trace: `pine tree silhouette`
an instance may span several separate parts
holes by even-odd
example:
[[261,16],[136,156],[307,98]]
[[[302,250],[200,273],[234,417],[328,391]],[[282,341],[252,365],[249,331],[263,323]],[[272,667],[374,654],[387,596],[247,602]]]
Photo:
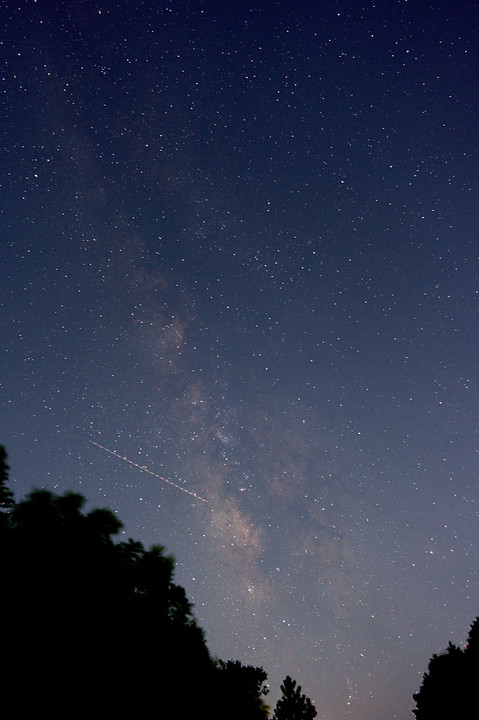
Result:
[[277,702],[274,713],[273,720],[313,720],[317,714],[316,710],[310,699],[301,693],[301,688],[291,677],[287,676],[280,688],[283,696]]

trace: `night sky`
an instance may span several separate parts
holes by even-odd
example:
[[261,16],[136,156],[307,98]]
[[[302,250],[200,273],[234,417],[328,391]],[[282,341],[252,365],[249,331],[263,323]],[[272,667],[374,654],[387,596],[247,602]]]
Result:
[[[34,487],[79,491],[88,498],[88,507],[111,507],[124,523],[124,536],[163,545],[177,558],[176,581],[185,587],[213,655],[265,667],[273,707],[287,673],[297,680],[318,709],[318,720],[408,720],[428,659],[451,641],[462,644],[478,611],[478,436],[479,6],[478,2],[405,0],[217,1],[92,0],[88,2],[8,0],[1,7],[0,219],[1,225],[1,350],[0,441],[7,449],[15,498],[21,499]],[[175,484],[178,488],[93,445],[92,440]]]

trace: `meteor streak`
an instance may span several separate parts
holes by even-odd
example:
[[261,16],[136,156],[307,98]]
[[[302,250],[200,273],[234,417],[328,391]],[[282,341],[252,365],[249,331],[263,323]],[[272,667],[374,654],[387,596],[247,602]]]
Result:
[[142,471],[147,473],[159,479],[181,491],[207,504],[208,501],[195,493],[182,487],[150,470],[144,466],[142,466],[124,456],[123,456],[116,452],[105,447],[97,442],[90,440],[89,442],[106,452],[126,462]]

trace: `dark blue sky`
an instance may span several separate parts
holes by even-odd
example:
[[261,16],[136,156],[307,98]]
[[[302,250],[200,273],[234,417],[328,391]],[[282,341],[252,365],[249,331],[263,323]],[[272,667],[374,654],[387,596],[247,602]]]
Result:
[[[429,657],[452,641],[462,643],[478,611],[478,284],[479,10],[477,2],[237,2],[107,2],[5,2],[1,15],[1,303],[2,355],[0,424],[17,499],[35,486],[82,491],[92,504],[117,510],[128,536],[165,546],[177,559],[177,581],[186,587],[213,654],[266,668],[273,706],[285,675],[295,677],[315,703],[320,720],[408,720]],[[90,444],[91,439],[208,500],[205,504]]]

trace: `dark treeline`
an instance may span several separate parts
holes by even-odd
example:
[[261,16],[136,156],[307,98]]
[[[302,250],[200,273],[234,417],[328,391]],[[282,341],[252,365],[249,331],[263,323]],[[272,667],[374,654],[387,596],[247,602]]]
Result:
[[419,690],[413,697],[416,703],[416,707],[413,711],[417,720],[475,720],[479,715],[479,705],[477,685],[479,678],[479,617],[471,625],[466,647],[463,649],[450,642],[446,650],[440,654],[434,654],[431,659]]
[[[16,504],[8,485],[7,452],[0,445],[0,543],[3,670],[0,676],[0,716],[13,720],[130,720],[134,718],[173,718],[180,720],[204,716],[212,720],[226,717],[230,720],[265,720],[268,716],[266,671],[231,660],[226,662],[212,658],[183,588],[174,583],[174,562],[159,545],[146,550],[140,541],[114,541],[123,524],[108,508],[82,512],[86,500],[77,493],[58,495],[46,490],[35,490]],[[274,712],[275,720],[313,720],[317,711],[289,676],[282,686],[283,695]]]
[[[4,660],[0,680],[0,717],[16,720],[130,720],[134,717],[183,720],[204,716],[211,720],[266,720],[271,712],[266,703],[267,675],[262,667],[245,666],[235,660],[224,661],[212,658],[183,588],[174,583],[174,560],[158,545],[146,550],[140,541],[114,541],[123,524],[108,508],[82,512],[86,500],[77,493],[55,494],[46,490],[35,490],[17,504],[8,484],[7,454],[0,445],[0,534],[2,647]],[[448,720],[477,718],[477,680],[479,676],[479,617],[470,628],[467,646],[464,650],[451,643],[444,653],[432,656],[419,691],[414,695],[416,720]],[[314,706],[291,677],[285,677],[272,720],[313,720],[317,714]]]

